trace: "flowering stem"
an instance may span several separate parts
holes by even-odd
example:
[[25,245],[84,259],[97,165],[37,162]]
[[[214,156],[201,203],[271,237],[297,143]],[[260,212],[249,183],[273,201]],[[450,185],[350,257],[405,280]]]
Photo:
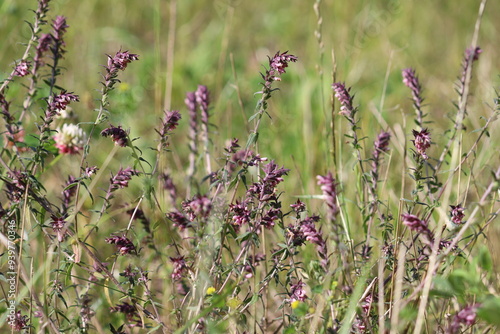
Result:
[[[267,100],[271,98],[272,92],[277,89],[272,89],[272,83],[275,81],[281,81],[280,76],[286,72],[285,69],[288,65],[289,62],[295,62],[299,59],[296,56],[288,54],[288,51],[281,53],[278,51],[273,58],[269,58],[269,69],[267,70],[265,75],[261,73],[263,80],[264,78],[263,88],[261,92],[262,96],[257,103],[256,108],[256,113],[249,119],[251,120],[256,118],[254,128],[250,134],[245,147],[245,154],[242,160],[247,161],[251,151],[248,149],[253,145],[255,146],[258,140],[258,132],[263,114],[266,113],[267,107]],[[225,237],[225,228],[221,236],[221,245],[216,259],[215,264],[219,264],[222,257],[223,245]],[[236,200],[236,193],[242,177],[238,177],[230,201],[231,205]],[[228,224],[230,219],[229,214],[226,220],[226,224]],[[221,189],[217,186],[216,193]]]
[[[115,84],[119,81],[117,79],[119,70],[124,70],[130,62],[138,60],[138,55],[129,53],[128,51],[118,51],[114,57],[108,56],[108,63],[105,67],[105,73],[103,76],[104,82],[102,82],[100,105],[99,104],[98,114],[95,121],[92,125],[84,149],[80,163],[80,177],[82,177],[84,170],[84,163],[89,153],[90,147],[90,141],[95,130],[98,124],[102,123],[103,119],[102,120],[103,114],[108,111],[106,108],[109,103],[108,100],[108,93],[113,90]],[[78,207],[80,184],[78,182],[75,199],[75,206]],[[74,216],[75,231],[78,236],[78,226],[77,219],[78,215]]]
[[209,148],[209,132],[208,128],[209,122],[209,115],[208,111],[209,99],[209,93],[207,87],[200,84],[195,94],[197,103],[200,108],[201,120],[201,133],[204,145],[205,166],[207,175],[211,175],[212,173]]

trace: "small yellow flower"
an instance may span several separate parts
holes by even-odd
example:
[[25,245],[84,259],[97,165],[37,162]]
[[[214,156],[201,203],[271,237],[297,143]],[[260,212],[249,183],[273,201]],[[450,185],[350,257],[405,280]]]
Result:
[[217,290],[213,287],[209,287],[208,289],[207,287],[206,294],[209,295],[213,295],[216,291]]
[[242,301],[237,297],[231,297],[227,299],[227,306],[231,308],[235,309],[241,305]]
[[291,307],[292,309],[296,309],[300,304],[300,301],[296,300],[295,299],[292,303],[291,301]]
[[119,91],[121,92],[125,92],[129,90],[130,89],[130,85],[126,83],[120,83],[118,86]]

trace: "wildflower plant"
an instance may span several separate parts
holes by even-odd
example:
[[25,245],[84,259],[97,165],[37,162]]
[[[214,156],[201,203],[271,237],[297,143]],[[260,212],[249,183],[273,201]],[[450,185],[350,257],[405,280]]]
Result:
[[[238,132],[235,137],[223,138],[215,116],[223,110],[220,87],[213,87],[210,80],[174,97],[172,105],[160,106],[150,134],[155,139],[136,137],[137,125],[115,108],[115,91],[124,71],[136,73],[136,64],[148,58],[128,51],[124,47],[102,57],[101,77],[96,76],[95,105],[84,101],[84,93],[73,92],[74,87],[62,87],[66,61],[75,51],[64,39],[72,22],[62,16],[53,16],[49,0],[38,0],[25,53],[7,67],[0,91],[3,143],[0,153],[0,241],[0,266],[3,296],[0,315],[1,330],[14,332],[145,333],[282,332],[286,333],[491,332],[500,325],[497,318],[500,311],[499,287],[493,264],[494,258],[483,244],[486,232],[499,214],[498,189],[500,170],[498,156],[485,158],[482,151],[500,111],[500,97],[497,92],[487,117],[478,118],[469,95],[474,64],[479,63],[484,52],[474,43],[465,52],[457,83],[458,96],[447,131],[438,132],[432,103],[424,104],[425,69],[407,68],[398,73],[398,82],[405,94],[396,97],[409,123],[389,119],[373,123],[357,88],[335,80],[331,83],[332,119],[325,115],[324,123],[334,124],[324,139],[332,138],[339,151],[326,151],[314,173],[291,193],[287,185],[297,183],[300,164],[286,165],[284,156],[270,156],[265,147],[279,139],[261,136],[262,129],[284,121],[277,111],[283,97],[278,91],[296,90],[291,72],[299,72],[299,58],[290,52],[274,52],[264,67],[248,133]],[[471,119],[482,124],[472,131],[464,126]],[[498,150],[498,141],[491,141],[490,151]],[[319,21],[321,0],[314,7]],[[316,35],[323,53],[323,37]]]

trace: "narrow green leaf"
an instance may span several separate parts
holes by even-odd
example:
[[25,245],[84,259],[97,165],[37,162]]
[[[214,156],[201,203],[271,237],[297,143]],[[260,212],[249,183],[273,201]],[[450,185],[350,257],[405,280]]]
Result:
[[489,323],[496,326],[500,326],[500,298],[491,296],[482,303],[477,312],[477,316]]

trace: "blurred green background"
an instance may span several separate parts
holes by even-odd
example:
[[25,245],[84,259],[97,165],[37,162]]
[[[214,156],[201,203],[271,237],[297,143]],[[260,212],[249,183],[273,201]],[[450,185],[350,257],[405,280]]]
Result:
[[[186,92],[195,90],[198,84],[207,85],[212,94],[213,145],[221,157],[225,140],[237,136],[243,144],[247,137],[246,121],[253,113],[261,78],[259,72],[275,52],[288,50],[299,57],[299,62],[291,65],[282,82],[275,85],[281,89],[271,100],[269,112],[273,120],[265,119],[261,131],[259,146],[261,155],[276,159],[279,164],[291,169],[296,182],[290,190],[294,193],[317,192],[313,175],[325,172],[332,164],[330,152],[330,100],[332,77],[332,50],[336,54],[337,81],[345,81],[356,95],[355,103],[360,105],[361,126],[363,134],[371,138],[365,142],[367,153],[371,152],[372,138],[387,124],[414,124],[409,90],[401,83],[401,69],[412,66],[416,69],[424,88],[424,95],[436,140],[442,134],[439,129],[451,126],[447,115],[454,112],[454,84],[459,76],[463,52],[470,45],[480,1],[357,1],[248,1],[236,0],[190,1],[55,0],[51,2],[52,15],[65,15],[70,27],[66,36],[67,53],[62,64],[66,69],[58,84],[80,95],[82,102],[73,106],[80,121],[92,121],[102,65],[106,63],[106,54],[113,54],[120,49],[140,54],[140,61],[133,64],[120,76],[123,83],[111,96],[110,122],[131,129],[131,137],[142,137],[136,144],[143,148],[156,145],[153,131],[164,107],[181,110],[185,117],[172,142],[176,166],[182,169],[188,152],[186,143],[187,117],[183,101]],[[479,116],[490,114],[486,103],[491,104],[495,87],[499,88],[500,49],[499,21],[500,1],[489,1],[482,21],[478,43],[484,51],[475,67],[472,89],[471,127],[480,127]],[[4,0],[0,6],[0,33],[2,37],[0,52],[1,77],[5,77],[16,59],[20,57],[30,33],[24,20],[31,21],[33,14],[28,10],[36,8],[36,1]],[[322,19],[321,40],[324,45],[321,49],[314,32],[318,29],[318,18],[314,9],[317,2]],[[103,155],[108,153],[112,145],[109,141],[96,138]]]
[[[360,137],[366,136],[363,146],[369,158],[374,139],[380,131],[390,129],[395,138],[391,144],[390,174],[382,173],[381,197],[396,214],[402,192],[406,169],[403,145],[410,145],[414,114],[410,91],[402,84],[401,69],[414,66],[421,80],[433,141],[430,156],[438,155],[446,141],[443,130],[451,128],[457,95],[454,91],[465,49],[470,46],[480,4],[478,0],[426,0],[276,1],[253,0],[175,1],[153,0],[134,1],[114,0],[52,0],[50,21],[55,15],[66,15],[69,28],[65,39],[67,52],[62,64],[65,69],[57,84],[79,95],[82,102],[71,105],[80,122],[94,122],[99,94],[102,67],[107,61],[106,54],[114,55],[120,49],[139,54],[140,60],[131,64],[119,77],[122,82],[110,96],[109,123],[130,129],[132,138],[141,137],[133,143],[142,150],[145,158],[153,164],[155,154],[147,148],[157,146],[155,131],[164,109],[179,109],[184,117],[171,140],[170,170],[180,186],[189,155],[187,140],[188,118],[184,102],[185,92],[196,90],[198,83],[208,86],[212,97],[211,124],[214,162],[222,164],[223,150],[227,140],[237,136],[243,146],[248,136],[248,118],[253,115],[261,80],[260,74],[268,65],[267,57],[286,50],[299,57],[299,62],[291,64],[270,101],[268,111],[272,119],[265,117],[260,129],[259,153],[292,170],[280,188],[289,195],[284,201],[295,201],[294,195],[320,194],[315,176],[333,170],[330,102],[334,52],[337,81],[345,81],[355,95],[355,104],[360,106]],[[468,149],[477,136],[467,135],[484,124],[480,117],[490,115],[496,88],[500,90],[500,19],[500,1],[489,0],[481,24],[478,43],[483,52],[474,66],[468,117],[465,123],[464,150]],[[23,53],[31,33],[26,21],[32,22],[36,0],[0,0],[0,80],[4,80]],[[355,201],[356,181],[351,179],[356,161],[342,134],[349,130],[343,117],[336,117],[337,145],[341,151],[339,178],[347,201]],[[493,123],[490,133],[492,137],[476,148],[479,181],[472,202],[485,190],[480,187],[490,181],[490,170],[498,168],[499,154],[489,148],[499,146],[498,123]],[[78,171],[79,159],[60,159],[56,167],[61,171],[43,182],[53,197],[59,195],[69,170]],[[108,125],[103,123],[95,134],[89,158],[89,164],[102,165],[113,148],[112,140],[100,137],[98,132]],[[120,165],[127,166],[132,163],[129,149],[120,149],[109,169],[114,174]],[[24,92],[13,86],[8,93],[12,113],[20,110]],[[492,228],[491,251],[500,254],[500,233]],[[25,125],[28,131],[35,131],[38,110],[32,110]],[[123,192],[124,202],[137,199]],[[363,224],[354,217],[354,230]],[[314,6],[319,9],[321,24]]]

